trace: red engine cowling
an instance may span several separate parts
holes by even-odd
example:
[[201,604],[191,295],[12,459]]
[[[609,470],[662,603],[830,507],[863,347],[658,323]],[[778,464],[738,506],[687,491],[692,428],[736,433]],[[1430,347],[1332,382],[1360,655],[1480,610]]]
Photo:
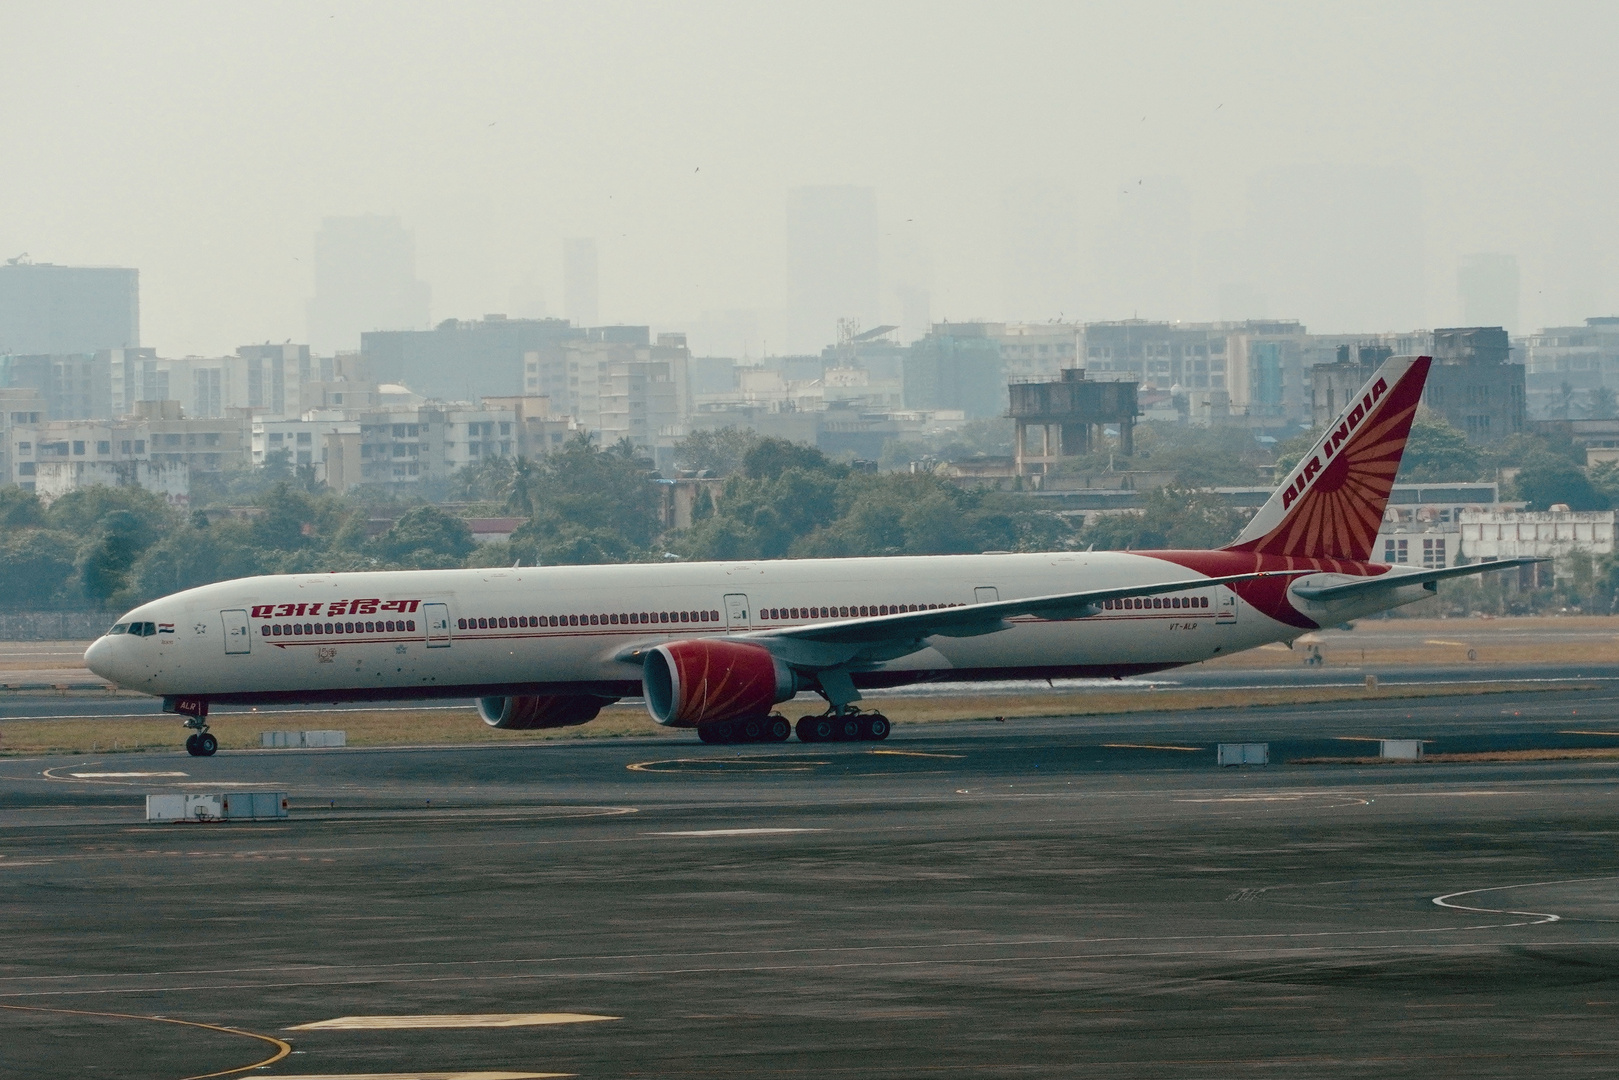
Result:
[[589,695],[547,695],[543,696],[489,697],[476,699],[477,712],[489,727],[510,730],[529,730],[580,725],[594,719],[609,700]]
[[689,727],[704,723],[766,716],[774,704],[790,699],[798,690],[798,681],[791,669],[760,645],[737,642],[699,639],[670,642],[652,649],[644,662],[643,685],[647,707],[654,720],[663,725]]

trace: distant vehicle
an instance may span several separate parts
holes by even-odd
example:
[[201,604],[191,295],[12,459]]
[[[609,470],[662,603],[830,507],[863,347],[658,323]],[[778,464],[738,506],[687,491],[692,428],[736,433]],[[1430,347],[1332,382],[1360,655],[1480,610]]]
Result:
[[1276,642],[1428,597],[1441,579],[1516,566],[1523,559],[1440,569],[1396,567],[1368,562],[1431,361],[1426,357],[1396,357],[1386,361],[1232,544],[1219,550],[1047,553],[290,575],[247,578],[190,589],[135,608],[86,651],[88,668],[119,686],[164,697],[164,709],[188,716],[190,752],[207,756],[218,747],[205,722],[210,703],[329,703],[412,698],[474,698],[483,721],[496,728],[534,729],[587,723],[613,700],[640,695],[658,724],[695,728],[705,742],[785,741],[794,727],[772,709],[805,689],[826,699],[825,711],[797,722],[800,740],[882,739],[890,732],[886,717],[859,709],[860,690],[938,680],[1127,676],[1159,671]]

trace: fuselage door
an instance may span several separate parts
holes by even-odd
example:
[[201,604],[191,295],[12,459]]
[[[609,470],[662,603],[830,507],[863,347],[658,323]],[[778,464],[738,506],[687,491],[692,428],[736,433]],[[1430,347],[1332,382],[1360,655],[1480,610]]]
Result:
[[746,627],[751,626],[749,598],[744,594],[725,594],[725,603],[726,619],[728,627]]
[[1220,624],[1233,623],[1237,622],[1237,615],[1239,604],[1239,597],[1229,588],[1221,587],[1216,589],[1216,622]]
[[447,603],[424,603],[422,607],[426,629],[428,648],[449,647],[451,643],[450,624]]
[[224,632],[224,650],[226,654],[250,654],[251,640],[251,631],[247,611],[242,609],[221,610]]
[[997,587],[982,586],[974,588],[974,603],[996,603],[999,599]]

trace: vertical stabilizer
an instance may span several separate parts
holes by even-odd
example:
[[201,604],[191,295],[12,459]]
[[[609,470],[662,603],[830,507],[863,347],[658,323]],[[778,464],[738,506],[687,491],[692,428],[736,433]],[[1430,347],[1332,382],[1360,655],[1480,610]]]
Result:
[[1391,357],[1372,376],[1306,455],[1294,467],[1285,481],[1227,550],[1273,555],[1365,561],[1369,559],[1431,363],[1431,357]]

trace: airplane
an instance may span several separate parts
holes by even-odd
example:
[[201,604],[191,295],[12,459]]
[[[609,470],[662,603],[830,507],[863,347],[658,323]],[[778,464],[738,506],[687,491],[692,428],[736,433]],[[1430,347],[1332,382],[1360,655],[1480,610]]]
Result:
[[[186,717],[188,752],[207,757],[218,749],[206,722],[210,704],[325,703],[469,697],[490,727],[520,730],[582,725],[619,698],[641,697],[657,724],[695,729],[704,742],[881,740],[891,731],[886,716],[860,709],[861,690],[927,682],[1142,675],[1235,653],[1425,599],[1445,580],[1536,562],[1520,558],[1437,569],[1370,562],[1370,556],[1432,360],[1402,355],[1382,364],[1230,546],[1215,550],[1090,551],[832,559],[306,574],[251,577],[196,587],[141,605],[125,615],[84,654],[88,669],[118,686],[163,697],[163,709]],[[804,690],[825,698],[826,710],[791,723],[773,709]]]

